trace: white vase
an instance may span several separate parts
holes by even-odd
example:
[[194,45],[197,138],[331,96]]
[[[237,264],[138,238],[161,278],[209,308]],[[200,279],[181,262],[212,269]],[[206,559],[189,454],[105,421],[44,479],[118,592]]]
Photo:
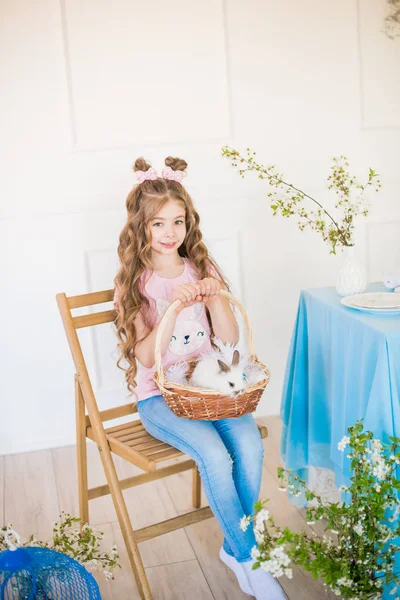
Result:
[[366,271],[356,254],[354,246],[348,246],[344,248],[344,256],[336,284],[337,293],[342,297],[363,292],[366,290],[367,284]]

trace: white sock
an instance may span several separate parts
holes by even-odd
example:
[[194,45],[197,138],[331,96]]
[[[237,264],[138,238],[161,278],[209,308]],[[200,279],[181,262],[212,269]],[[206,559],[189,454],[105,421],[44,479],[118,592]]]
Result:
[[245,563],[240,563],[233,557],[227,554],[223,547],[221,547],[219,555],[222,562],[228,566],[235,574],[237,578],[240,587],[243,593],[254,596],[254,594],[248,580],[247,575],[242,565]]
[[240,563],[243,567],[246,574],[256,600],[285,600],[286,597],[281,587],[276,579],[268,572],[260,568],[252,571],[252,567],[255,561],[251,560],[241,563]]

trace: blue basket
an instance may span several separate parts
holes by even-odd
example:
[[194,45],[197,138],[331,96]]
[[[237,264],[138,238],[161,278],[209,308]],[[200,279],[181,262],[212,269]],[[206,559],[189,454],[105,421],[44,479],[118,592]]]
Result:
[[98,584],[90,573],[77,561],[63,554],[46,548],[34,547],[27,547],[14,550],[7,550],[0,553],[0,600],[101,600]]

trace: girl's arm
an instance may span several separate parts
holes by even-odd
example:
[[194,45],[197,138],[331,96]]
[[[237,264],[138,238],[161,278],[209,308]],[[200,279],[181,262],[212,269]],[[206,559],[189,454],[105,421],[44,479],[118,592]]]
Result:
[[239,328],[229,300],[224,296],[222,296],[219,292],[223,285],[219,276],[213,267],[209,269],[213,276],[197,281],[206,306],[209,311],[215,336],[223,342],[236,345],[239,340]]
[[[155,363],[155,345],[160,322],[151,330],[144,324],[141,314],[139,312],[134,321],[135,326],[138,338],[140,340],[135,347],[135,356],[140,363],[146,368],[152,368]],[[167,349],[174,331],[177,316],[177,312],[175,309],[169,317],[161,342],[161,355],[163,356]]]
[[[145,323],[140,311],[134,319],[134,325],[138,342],[135,347],[135,358],[146,368],[152,368],[155,363],[155,346],[156,338],[159,326],[159,322],[152,330]],[[161,354],[163,355],[167,349],[174,330],[178,311],[173,311],[168,320],[161,342]],[[116,281],[113,301],[115,309],[119,311],[119,285]]]
[[215,336],[224,343],[237,344],[239,340],[239,328],[229,300],[225,297],[217,294],[209,301],[205,303],[210,313],[212,323]]

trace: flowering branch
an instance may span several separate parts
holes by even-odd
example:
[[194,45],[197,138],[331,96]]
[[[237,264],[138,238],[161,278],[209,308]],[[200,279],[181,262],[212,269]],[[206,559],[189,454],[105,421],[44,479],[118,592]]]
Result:
[[[285,217],[295,215],[299,216],[298,225],[300,230],[304,230],[307,225],[322,235],[323,240],[331,244],[331,253],[335,254],[337,246],[353,246],[354,218],[360,215],[368,216],[368,209],[365,205],[364,192],[369,187],[375,188],[376,193],[381,186],[379,176],[373,169],[369,169],[368,181],[363,185],[358,182],[355,176],[351,176],[348,170],[349,164],[345,156],[333,159],[332,173],[328,178],[328,189],[333,189],[338,197],[335,207],[344,211],[342,221],[337,220],[324,208],[320,202],[308,194],[284,180],[284,176],[278,173],[274,166],[266,167],[256,162],[254,158],[256,153],[247,148],[246,156],[242,156],[239,151],[225,146],[222,150],[222,156],[232,160],[232,166],[237,168],[240,163],[239,174],[243,177],[248,171],[255,171],[260,179],[266,179],[271,187],[277,189],[267,194],[271,201],[271,207],[274,216],[278,213]],[[301,205],[305,199],[312,201],[318,208],[314,210],[307,210]],[[354,200],[349,199],[353,192],[357,194]]]
[[[350,436],[344,436],[337,446],[343,452],[348,445],[352,473],[349,486],[340,487],[350,501],[346,504],[332,503],[323,503],[321,497],[308,489],[305,483],[289,469],[278,467],[278,476],[281,482],[280,490],[285,491],[288,487],[296,497],[304,490],[306,500],[313,503],[308,505],[306,513],[307,524],[313,525],[315,521],[325,519],[326,526],[322,536],[315,533],[295,533],[286,527],[278,527],[263,502],[256,503],[254,516],[243,516],[241,526],[244,531],[253,520],[257,544],[251,552],[256,562],[253,568],[263,568],[276,577],[292,575],[291,563],[299,565],[311,573],[314,578],[321,577],[328,588],[346,600],[371,600],[381,598],[383,585],[391,586],[391,594],[395,596],[400,580],[400,574],[394,572],[395,556],[400,549],[397,544],[400,533],[398,518],[400,514],[400,503],[397,492],[400,488],[400,480],[396,476],[396,469],[400,463],[399,438],[390,438],[391,444],[385,444],[374,438],[372,432],[363,430],[362,420],[347,429]],[[400,600],[400,591],[393,600]]]
[[72,517],[69,513],[62,512],[58,521],[54,523],[53,530],[53,538],[48,542],[37,541],[32,534],[27,542],[22,543],[19,534],[12,529],[12,525],[10,524],[0,529],[0,552],[7,549],[15,550],[18,547],[37,546],[51,549],[64,554],[76,560],[89,570],[99,569],[103,568],[103,573],[106,579],[114,579],[114,569],[121,566],[118,562],[119,558],[117,547],[114,545],[109,553],[101,552],[100,548],[100,544],[103,538],[104,533],[94,531],[87,523],[83,524],[82,528],[77,528],[73,525],[81,522],[80,518]]

